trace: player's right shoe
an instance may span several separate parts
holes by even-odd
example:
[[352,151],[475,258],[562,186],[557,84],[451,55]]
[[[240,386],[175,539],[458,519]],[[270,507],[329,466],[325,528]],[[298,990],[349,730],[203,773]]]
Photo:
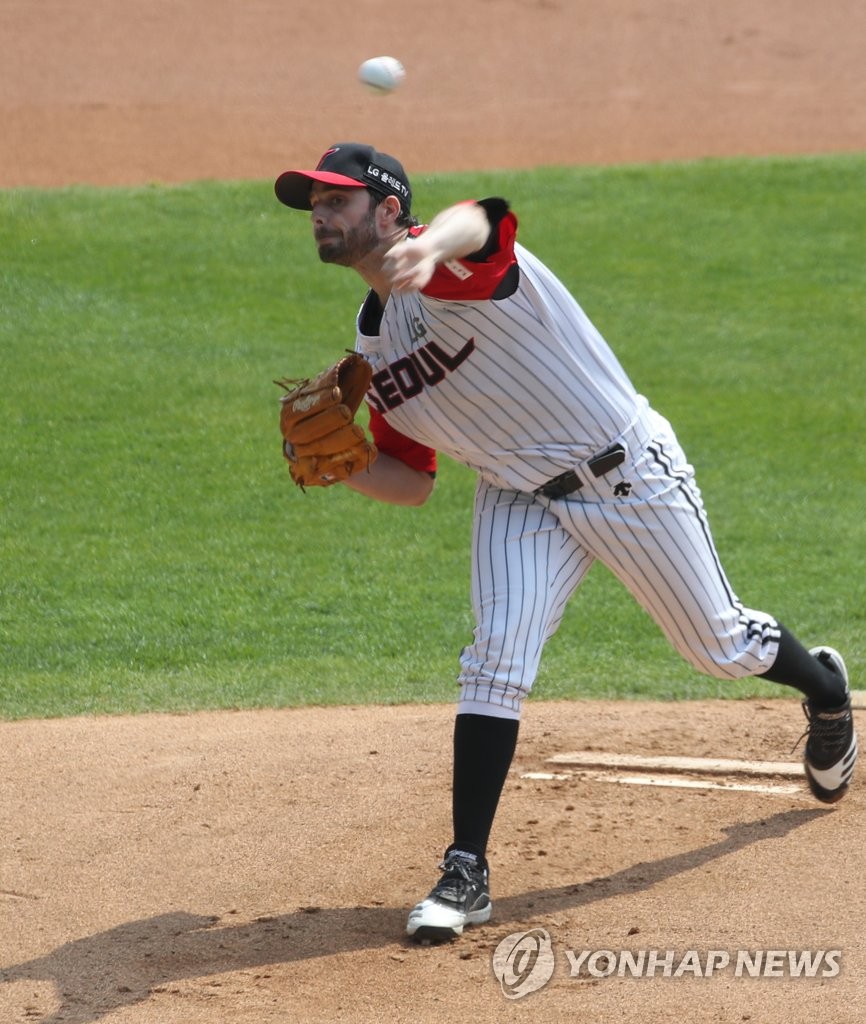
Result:
[[490,919],[492,908],[489,892],[489,873],[487,863],[473,854],[456,849],[449,849],[440,867],[442,876],[426,898],[414,907],[408,916],[407,935],[420,943],[439,943],[449,941],[462,934],[465,926],[485,923]]
[[820,663],[843,679],[846,700],[834,708],[817,708],[808,700],[802,703],[808,721],[807,740],[804,757],[804,769],[812,794],[819,800],[826,803],[834,803],[842,798],[847,791],[853,773],[858,751],[857,737],[854,728],[847,670],[842,656],[832,647],[820,646],[809,651]]

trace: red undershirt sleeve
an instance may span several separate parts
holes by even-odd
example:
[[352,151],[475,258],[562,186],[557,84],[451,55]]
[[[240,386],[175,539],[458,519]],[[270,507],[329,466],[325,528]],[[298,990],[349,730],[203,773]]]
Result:
[[416,470],[433,474],[437,467],[437,455],[435,450],[409,438],[391,426],[380,412],[370,407],[369,427],[374,441],[379,451],[401,461]]

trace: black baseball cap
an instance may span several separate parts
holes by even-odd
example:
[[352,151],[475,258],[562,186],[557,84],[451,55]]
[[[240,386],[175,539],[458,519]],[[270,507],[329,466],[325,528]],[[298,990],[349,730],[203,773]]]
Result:
[[339,143],[330,147],[321,158],[315,170],[289,170],[280,175],[275,182],[275,192],[278,199],[287,206],[303,210],[310,210],[310,190],[314,181],[340,188],[364,187],[384,196],[394,195],[399,199],[404,213],[410,213],[412,196],[408,178],[400,162],[390,155],[379,152],[369,145],[357,143]]

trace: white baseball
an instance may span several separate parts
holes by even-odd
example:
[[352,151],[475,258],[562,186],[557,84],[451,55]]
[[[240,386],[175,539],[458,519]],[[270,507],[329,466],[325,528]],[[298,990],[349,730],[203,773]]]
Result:
[[386,56],[379,56],[363,61],[358,70],[358,79],[376,93],[383,94],[389,93],[401,85],[405,77],[405,70],[401,62],[394,57]]

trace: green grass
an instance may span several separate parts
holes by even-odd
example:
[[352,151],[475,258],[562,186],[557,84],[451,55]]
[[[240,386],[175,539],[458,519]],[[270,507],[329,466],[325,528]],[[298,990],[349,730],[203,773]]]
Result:
[[[363,290],[356,275],[317,263],[306,218],[276,204],[269,181],[128,189],[0,192],[0,346],[4,371],[0,449],[0,715],[7,718],[147,710],[452,700],[459,650],[470,637],[468,548],[473,478],[467,470],[444,460],[434,500],[417,511],[377,505],[339,488],[303,495],[291,485],[279,453],[275,377],[313,373],[353,344],[352,320]],[[601,169],[579,168],[415,178],[417,212],[423,219],[465,195],[505,194],[521,218],[521,240],[559,272],[617,351],[638,386],[674,423],[697,469],[723,562],[744,602],[775,614],[809,642],[827,640],[845,651],[856,684],[865,671],[863,566],[866,477],[863,331],[866,156],[737,161]],[[650,696],[662,698],[782,693],[751,681],[733,686],[700,677],[673,655],[654,626],[604,569],[595,568],[546,652],[534,697]]]

